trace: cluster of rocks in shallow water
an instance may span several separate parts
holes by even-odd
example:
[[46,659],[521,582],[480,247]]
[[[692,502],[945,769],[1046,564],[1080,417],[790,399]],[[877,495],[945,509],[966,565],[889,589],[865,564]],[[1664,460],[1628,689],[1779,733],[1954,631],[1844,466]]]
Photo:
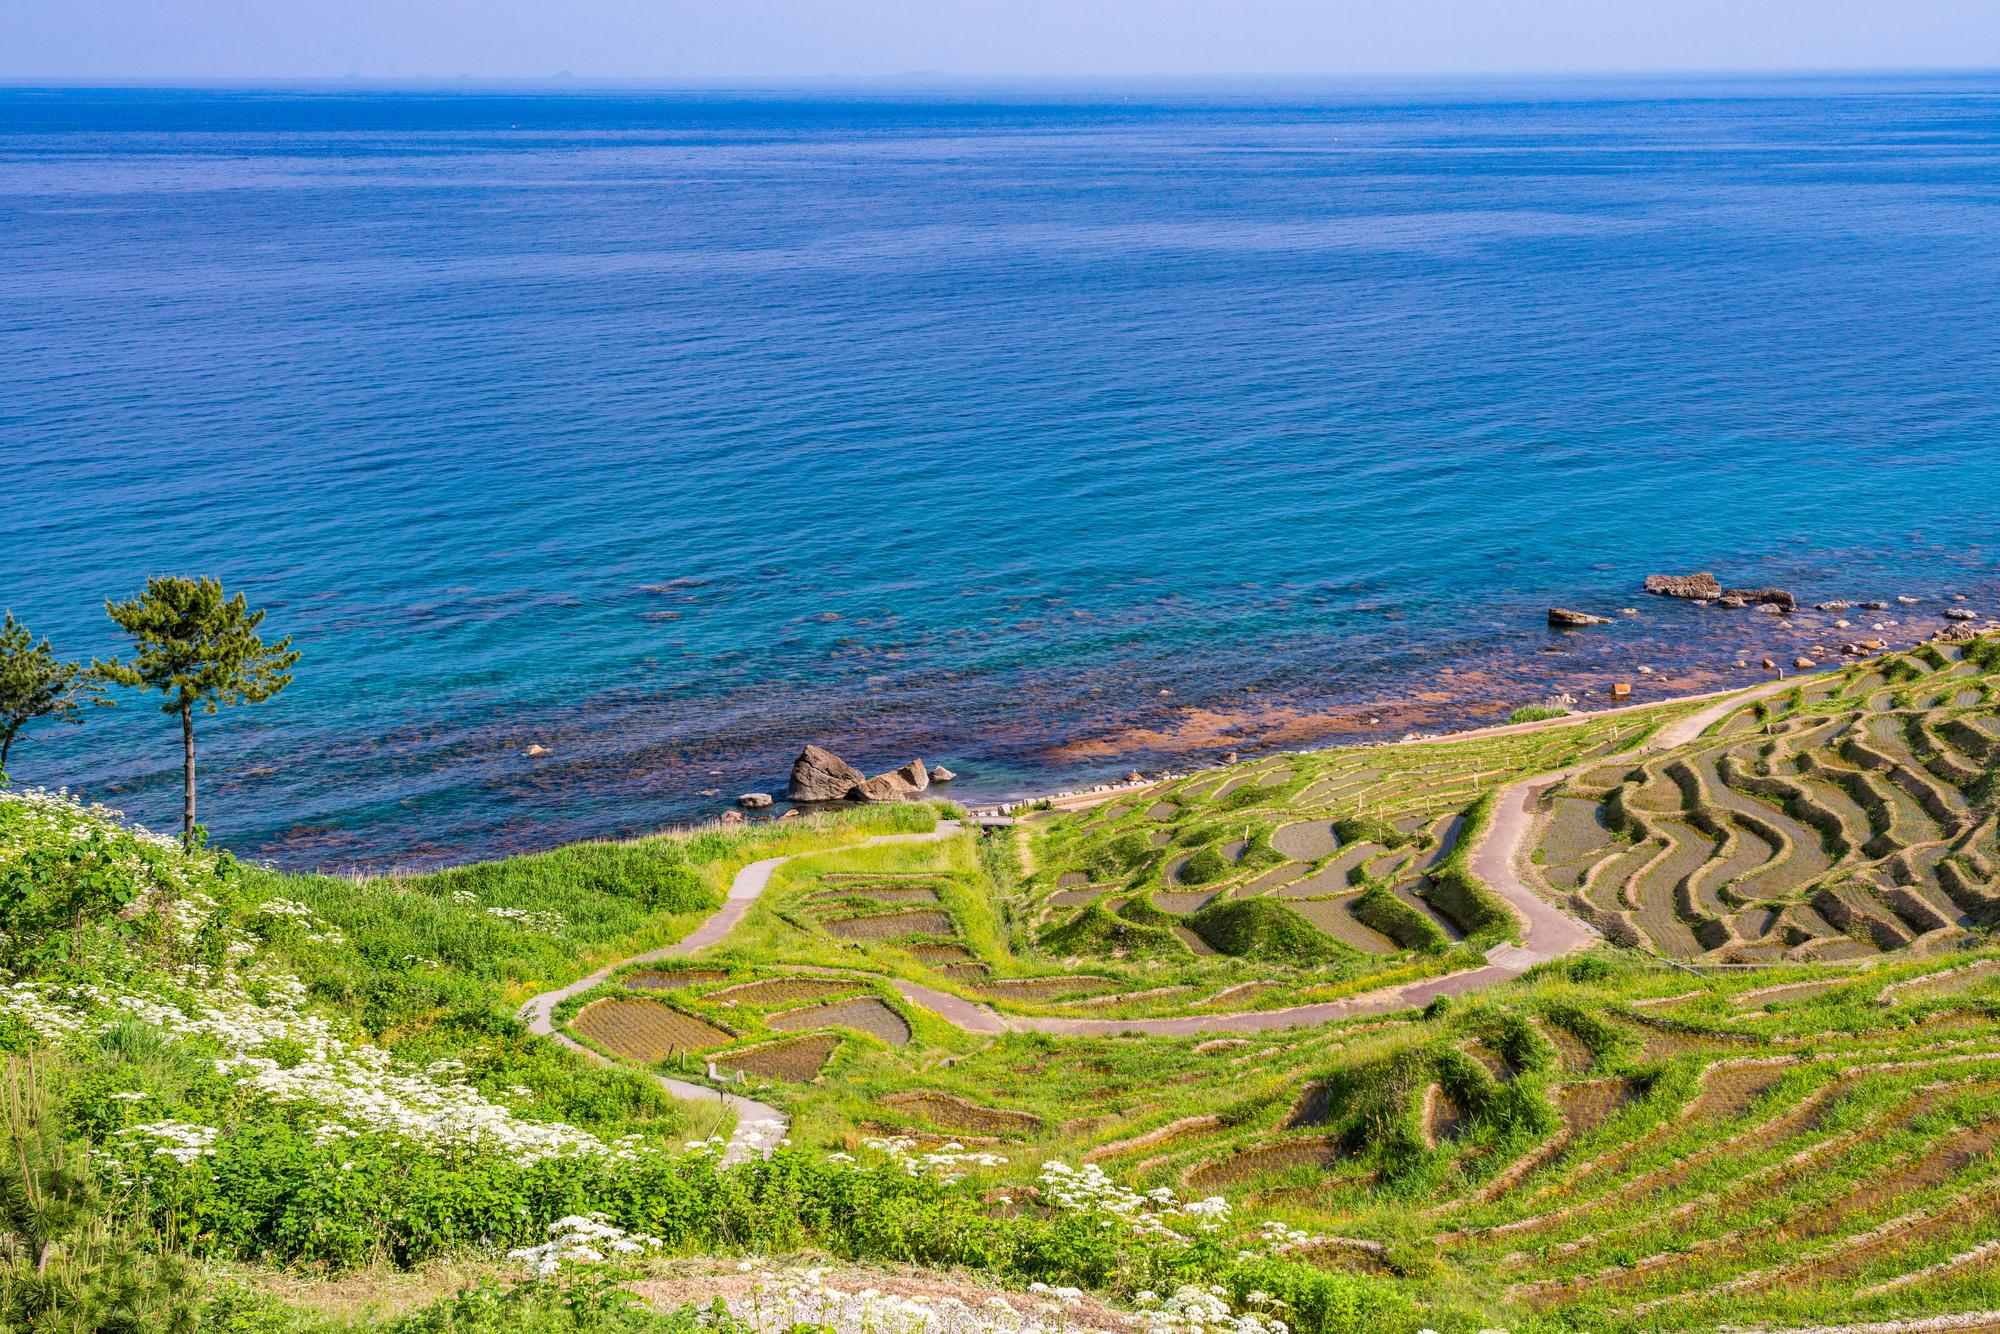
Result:
[[[1652,574],[1645,577],[1644,588],[1650,594],[1732,609],[1750,608],[1773,616],[1789,616],[1797,611],[1800,603],[1792,592],[1779,588],[1725,587],[1711,571],[1681,575]],[[1898,595],[1893,604],[1885,600],[1859,601],[1831,600],[1814,604],[1814,611],[1839,612],[1852,608],[1867,611],[1886,611],[1895,606],[1915,606],[1923,599],[1908,595]],[[1613,623],[1616,618],[1555,606],[1546,613],[1549,626],[1557,628],[1580,628]],[[1979,621],[1983,617],[1967,608],[1949,608],[1943,613],[1947,619],[1959,622]],[[1636,609],[1622,608],[1619,614],[1634,617]],[[1894,626],[1894,621],[1874,626],[1878,631]],[[1848,628],[1848,621],[1836,621],[1836,628]]]
[[1688,600],[1705,605],[1711,603],[1731,609],[1750,607],[1769,614],[1790,614],[1797,609],[1797,600],[1789,591],[1776,588],[1724,588],[1713,573],[1702,572],[1688,575],[1648,575],[1644,582],[1645,590],[1651,594]]
[[928,768],[921,758],[871,778],[829,750],[815,744],[806,745],[792,767],[787,793],[788,800],[805,802],[854,801],[876,803],[913,799],[935,783],[948,783],[957,776],[944,767]]

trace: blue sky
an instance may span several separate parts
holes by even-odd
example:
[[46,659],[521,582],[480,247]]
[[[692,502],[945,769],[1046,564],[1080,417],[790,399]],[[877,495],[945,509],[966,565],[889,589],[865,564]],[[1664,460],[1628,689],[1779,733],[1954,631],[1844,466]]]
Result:
[[1192,76],[1988,67],[2000,65],[2000,0],[1367,0],[612,0],[0,0],[0,78],[38,80],[470,76],[692,79],[893,75],[921,71],[960,76]]

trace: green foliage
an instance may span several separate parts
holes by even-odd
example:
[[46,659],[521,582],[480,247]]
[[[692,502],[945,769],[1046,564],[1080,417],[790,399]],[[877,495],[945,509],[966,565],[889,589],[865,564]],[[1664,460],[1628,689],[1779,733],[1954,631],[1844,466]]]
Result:
[[1144,868],[1154,860],[1158,853],[1144,834],[1133,831],[1119,835],[1110,845],[1109,852],[1126,872],[1136,872]]
[[1336,820],[1333,825],[1333,831],[1342,844],[1370,842],[1392,850],[1402,848],[1418,841],[1418,836],[1400,831],[1388,820],[1379,816],[1349,815]]
[[1418,1310],[1406,1295],[1386,1283],[1365,1277],[1329,1271],[1281,1258],[1263,1258],[1235,1266],[1226,1277],[1226,1285],[1237,1302],[1246,1305],[1251,1293],[1263,1293],[1283,1304],[1282,1313],[1288,1325],[1299,1334],[1367,1334],[1414,1329],[1420,1322]]
[[1153,904],[1149,897],[1139,894],[1118,907],[1116,915],[1124,921],[1168,929],[1179,919]]
[[1521,724],[1548,720],[1568,716],[1570,710],[1565,706],[1554,704],[1534,704],[1522,706],[1513,710],[1508,719],[1508,724]]
[[[1115,915],[1100,902],[1084,906],[1071,919],[1042,932],[1039,941],[1041,950],[1059,957],[1171,957],[1185,954],[1185,947],[1166,926]],[[1148,905],[1138,911],[1137,915],[1159,912]]]
[[1343,957],[1345,950],[1286,905],[1271,897],[1214,901],[1187,919],[1190,927],[1220,953],[1277,962],[1304,964],[1335,961]]
[[1612,1061],[1633,1048],[1632,1040],[1603,1019],[1597,1010],[1577,999],[1557,997],[1546,1005],[1545,1014],[1549,1021],[1578,1038],[1601,1060]]
[[6,1120],[0,1132],[0,1230],[8,1242],[0,1251],[0,1331],[89,1331],[111,1334],[194,1334],[201,1304],[195,1271],[183,1258],[160,1251],[142,1224],[116,1213],[113,1200],[82,1148],[66,1142],[44,1104],[37,1071],[25,1062],[14,1061],[6,1075]]
[[1449,948],[1450,941],[1434,922],[1401,899],[1387,886],[1375,884],[1354,901],[1350,910],[1355,918],[1407,949],[1425,952],[1438,952]]
[[84,981],[123,976],[138,968],[190,961],[172,947],[159,915],[162,905],[197,887],[213,898],[228,899],[237,866],[225,852],[190,862],[178,848],[106,821],[86,821],[80,830],[72,829],[72,806],[33,796],[0,800],[0,923],[0,965],[15,975],[51,974]]
[[1982,673],[2000,672],[2000,636],[1985,635],[1966,645],[1963,654],[1964,659],[1976,665]]
[[1516,935],[1519,924],[1508,905],[1474,875],[1470,867],[1470,851],[1491,819],[1494,795],[1487,793],[1465,812],[1457,841],[1450,854],[1434,867],[1420,892],[1429,903],[1456,924],[1474,948],[1484,948]]
[[42,719],[80,725],[85,705],[109,706],[97,676],[79,663],[61,660],[54,653],[46,636],[37,643],[25,625],[18,623],[9,610],[0,623],[0,775],[4,775],[6,762],[13,744],[26,725]]
[[608,897],[633,900],[650,911],[677,913],[711,909],[720,901],[697,873],[695,857],[706,863],[722,859],[739,841],[724,836],[719,846],[699,846],[692,840],[653,838],[630,842],[572,844],[546,852],[457,867],[416,878],[408,886],[418,893],[447,898],[454,893],[472,893],[485,903],[514,903],[528,897],[562,903],[584,898]]
[[1925,666],[1904,655],[1897,655],[1881,660],[1878,664],[1878,669],[1888,683],[1894,684],[1912,681],[1921,678],[1925,673]]
[[1265,787],[1253,781],[1238,787],[1223,797],[1211,803],[1211,809],[1218,812],[1233,812],[1271,803],[1283,799],[1284,787]]
[[587,1279],[536,1282],[505,1286],[484,1283],[465,1288],[388,1324],[383,1334],[702,1334],[750,1334],[751,1327],[729,1315],[722,1304],[707,1314],[688,1306],[667,1314],[649,1308],[609,1277],[593,1276]]
[[1231,869],[1230,863],[1215,846],[1206,846],[1192,854],[1180,868],[1177,877],[1180,883],[1192,886],[1207,884],[1227,874]]

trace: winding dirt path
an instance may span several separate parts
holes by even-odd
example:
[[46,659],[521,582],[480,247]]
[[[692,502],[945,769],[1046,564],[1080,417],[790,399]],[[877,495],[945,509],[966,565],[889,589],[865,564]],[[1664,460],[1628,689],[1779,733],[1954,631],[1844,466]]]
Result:
[[[1480,967],[1319,1003],[1270,1010],[1144,1019],[1093,1019],[1001,1015],[990,1007],[916,982],[886,978],[906,1002],[927,1009],[964,1031],[989,1036],[1025,1031],[1074,1036],[1131,1034],[1186,1035],[1255,1033],[1384,1014],[1425,1005],[1438,996],[1459,996],[1509,980],[1537,965],[1589,946],[1600,938],[1593,929],[1546,901],[1522,879],[1519,869],[1539,798],[1549,787],[1585,769],[1685,744],[1741,705],[1794,688],[1796,681],[1781,679],[1754,687],[1693,697],[1713,700],[1706,707],[1666,725],[1635,749],[1519,780],[1497,791],[1492,820],[1468,853],[1474,873],[1508,903],[1522,923],[1522,944],[1503,943],[1488,950]],[[628,965],[690,955],[722,941],[766,890],[773,874],[790,855],[754,861],[737,872],[723,905],[683,941],[614,962],[561,988],[532,997],[518,1013],[534,1032],[551,1038],[596,1063],[615,1064],[556,1029],[552,1013],[562,1001],[597,986]],[[739,1161],[782,1139],[790,1128],[786,1114],[767,1104],[716,1088],[655,1074],[656,1081],[674,1097],[696,1101],[718,1098],[737,1118],[724,1161]],[[942,821],[929,833],[876,836],[848,847],[943,840],[961,832],[959,821]],[[1584,715],[1539,724],[1511,725],[1505,731],[1577,724]]]
[[[531,997],[516,1014],[532,1032],[552,1039],[598,1065],[620,1065],[576,1041],[555,1026],[552,1013],[565,1000],[600,985],[623,967],[690,955],[719,942],[743,919],[756,899],[765,892],[775,871],[792,857],[817,853],[801,853],[763,859],[744,866],[735,875],[723,904],[692,933],[672,945],[614,961],[565,986]],[[735,1115],[736,1123],[724,1153],[724,1162],[740,1161],[786,1137],[790,1119],[776,1107],[737,1094],[655,1073],[656,1082],[674,1097],[692,1102],[717,1099]],[[925,833],[877,835],[845,848],[868,847],[889,843],[937,841],[955,836],[961,829],[959,822],[946,820]]]

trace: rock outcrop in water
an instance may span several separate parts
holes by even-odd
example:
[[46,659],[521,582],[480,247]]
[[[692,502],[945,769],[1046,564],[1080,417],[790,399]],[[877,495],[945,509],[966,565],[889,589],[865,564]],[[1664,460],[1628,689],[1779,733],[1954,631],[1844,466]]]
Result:
[[1796,610],[1797,603],[1794,595],[1785,590],[1774,588],[1752,589],[1732,588],[1723,591],[1723,599],[1738,599],[1742,605],[1758,607],[1774,604],[1787,614]]
[[1655,574],[1646,576],[1644,586],[1648,593],[1671,597],[1700,600],[1713,600],[1722,596],[1724,591],[1713,573],[1704,572],[1686,575]]
[[920,758],[900,768],[865,780],[854,787],[847,796],[854,801],[879,802],[906,800],[913,798],[929,787],[929,774]]
[[892,771],[869,778],[826,748],[809,744],[802,751],[794,763],[787,792],[788,800],[804,802],[844,801],[881,802],[912,799],[929,788],[933,776],[920,758]]
[[1569,628],[1608,624],[1612,623],[1613,619],[1563,608],[1550,608],[1547,614],[1547,620],[1550,627]]
[[796,759],[791,772],[787,793],[789,800],[819,802],[845,799],[856,787],[866,781],[865,775],[831,752],[817,745],[808,744]]

